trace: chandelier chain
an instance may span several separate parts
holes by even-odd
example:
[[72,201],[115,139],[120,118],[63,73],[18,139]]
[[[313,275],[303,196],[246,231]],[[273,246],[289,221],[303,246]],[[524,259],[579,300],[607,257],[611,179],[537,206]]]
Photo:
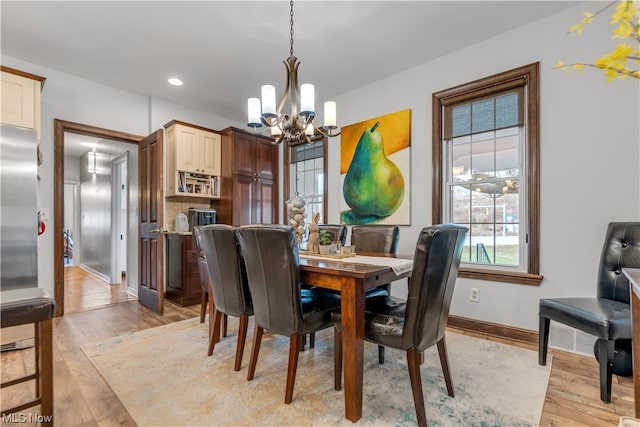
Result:
[[290,3],[290,55],[293,56],[293,36],[294,32],[293,27],[293,0],[291,0]]

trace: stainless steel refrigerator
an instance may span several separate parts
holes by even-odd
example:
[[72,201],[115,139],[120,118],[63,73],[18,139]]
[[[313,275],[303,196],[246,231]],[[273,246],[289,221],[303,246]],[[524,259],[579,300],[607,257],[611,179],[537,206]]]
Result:
[[0,289],[5,290],[38,286],[37,235],[38,229],[37,186],[37,137],[36,130],[2,124],[0,128],[0,256],[1,260],[0,273]]

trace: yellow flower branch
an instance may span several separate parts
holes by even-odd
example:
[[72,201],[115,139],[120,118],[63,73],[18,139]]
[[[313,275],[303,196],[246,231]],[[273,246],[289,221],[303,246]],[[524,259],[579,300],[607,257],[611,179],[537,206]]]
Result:
[[[614,29],[612,39],[622,40],[613,51],[595,60],[593,64],[581,62],[566,64],[561,60],[552,68],[563,70],[567,72],[571,69],[582,71],[587,67],[602,69],[610,82],[615,79],[625,79],[629,77],[640,79],[640,1],[627,0],[621,1],[616,0],[594,13],[584,12],[581,22],[570,27],[569,32],[581,35],[586,25],[592,22],[595,17],[616,4],[615,10],[611,16],[610,24],[617,25]],[[630,43],[622,41],[630,38]]]

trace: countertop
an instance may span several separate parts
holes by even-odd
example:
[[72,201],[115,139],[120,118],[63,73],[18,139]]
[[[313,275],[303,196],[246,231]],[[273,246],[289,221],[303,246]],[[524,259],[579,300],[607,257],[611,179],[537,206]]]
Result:
[[191,236],[192,234],[192,232],[179,232],[174,230],[172,231],[163,231],[162,234],[175,234],[180,235]]

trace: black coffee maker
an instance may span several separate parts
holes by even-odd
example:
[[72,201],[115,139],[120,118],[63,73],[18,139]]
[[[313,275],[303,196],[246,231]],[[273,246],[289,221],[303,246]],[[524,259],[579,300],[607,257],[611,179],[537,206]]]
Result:
[[189,231],[192,231],[194,226],[208,225],[216,223],[216,210],[211,208],[189,208],[188,211]]

